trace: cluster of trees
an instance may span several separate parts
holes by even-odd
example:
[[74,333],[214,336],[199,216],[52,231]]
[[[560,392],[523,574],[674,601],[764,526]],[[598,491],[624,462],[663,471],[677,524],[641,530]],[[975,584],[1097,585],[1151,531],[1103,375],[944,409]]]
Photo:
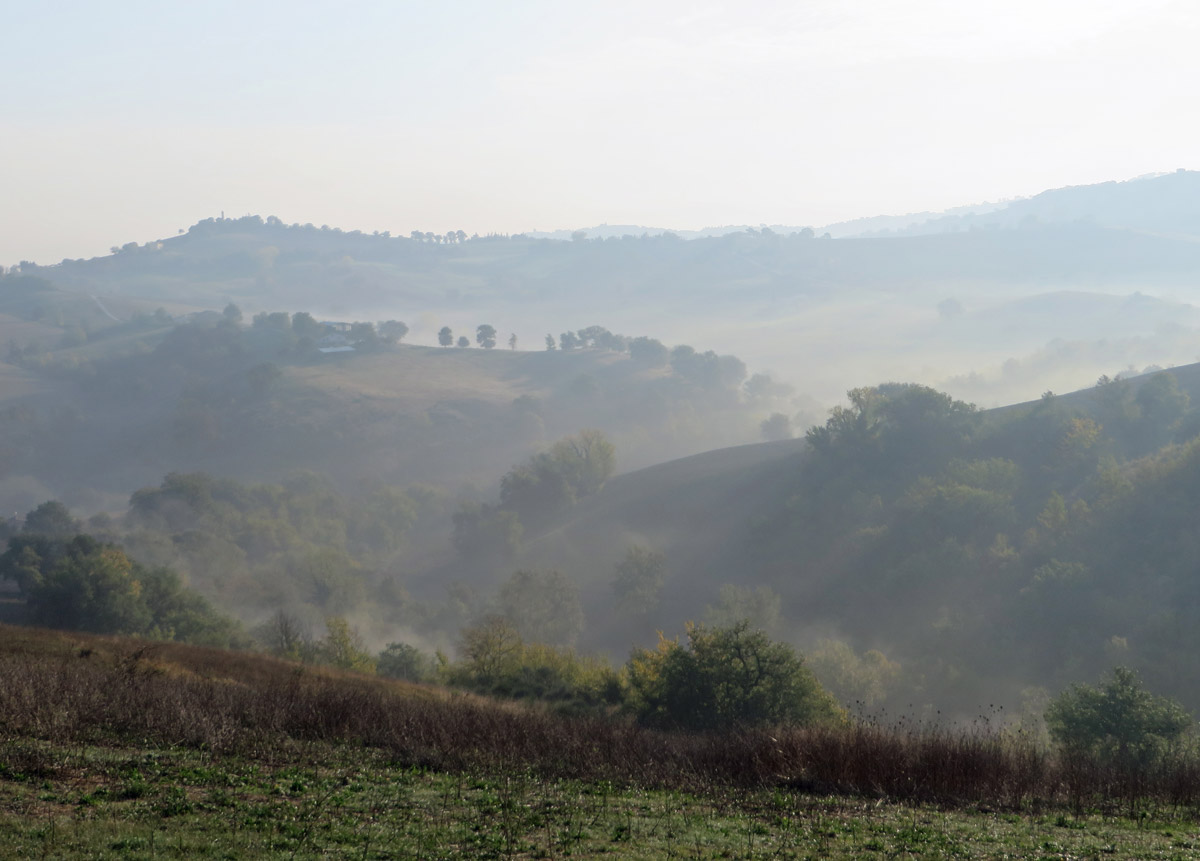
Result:
[[537,519],[571,506],[578,499],[598,492],[615,470],[615,449],[602,432],[590,429],[557,441],[546,451],[538,454],[509,471],[501,480],[500,504],[528,519]]
[[[619,671],[601,659],[577,655],[570,647],[546,643],[557,635],[550,627],[562,608],[547,606],[530,614],[528,598],[556,590],[552,581],[562,575],[518,571],[500,597],[507,614],[488,615],[462,630],[458,661],[439,652],[433,657],[413,645],[394,641],[374,656],[343,616],[327,617],[325,636],[316,640],[298,619],[281,611],[254,630],[255,640],[268,651],[288,659],[418,682],[437,682],[493,696],[541,701],[570,713],[628,714],[646,726],[687,731],[729,731],[757,726],[834,724],[845,721],[845,713],[790,646],[772,639],[745,620],[711,628],[688,624],[685,642],[661,636],[656,649],[635,649]],[[58,503],[47,503],[31,513],[0,559],[0,576],[17,584],[37,624],[74,630],[136,635],[228,647],[247,647],[251,643],[238,624],[214,611],[205,600],[181,586],[178,576],[167,569],[148,569],[129,559],[121,549],[83,534],[67,535],[78,525]],[[1179,703],[1147,692],[1134,672],[1119,666],[1099,686],[1073,685],[1051,701],[1044,714],[1050,738],[1065,756],[1090,758],[1128,771],[1152,767],[1177,741],[1195,729],[1195,720]]]
[[605,710],[620,703],[622,698],[621,677],[607,662],[594,658],[580,656],[568,647],[548,645],[526,637],[503,616],[491,614],[462,631],[458,662],[442,662],[440,679],[450,685],[494,696],[545,701],[569,711],[588,711]]
[[413,526],[449,517],[450,501],[431,488],[375,488],[356,496],[345,496],[314,474],[301,474],[280,485],[248,485],[197,473],[168,475],[160,485],[133,493],[127,513],[118,520],[102,513],[81,524],[58,502],[47,502],[25,516],[24,525],[11,535],[0,575],[17,583],[34,619],[92,631],[82,617],[110,618],[94,609],[97,598],[78,586],[86,571],[105,573],[96,586],[128,622],[95,622],[114,632],[150,633],[156,630],[196,642],[212,608],[193,588],[250,621],[283,606],[296,618],[315,619],[352,613],[427,630],[455,629],[470,611],[462,599],[448,600],[446,606],[428,606],[412,601],[391,572]]
[[689,345],[679,345],[670,349],[659,340],[646,336],[630,337],[613,333],[601,326],[591,326],[579,330],[562,333],[556,342],[552,334],[546,335],[546,350],[568,350],[597,349],[626,353],[638,364],[654,368],[668,368],[680,379],[703,390],[736,390],[747,381],[747,394],[751,396],[771,384],[768,376],[759,374],[748,383],[745,363],[733,355],[719,355],[713,351],[699,352]]
[[[342,616],[329,616],[324,619],[326,634],[321,638],[315,638],[308,627],[297,617],[280,609],[252,631],[257,644],[276,656],[308,664],[318,664],[370,674],[379,671],[380,660],[368,651],[358,631]],[[384,651],[388,656],[383,665],[387,670],[394,670],[396,665],[395,652]]]
[[[247,645],[250,641],[239,623],[217,611],[201,591],[248,621],[269,617],[253,631],[254,639],[270,651],[294,659],[365,670],[375,660],[344,622],[348,614],[381,628],[403,627],[442,640],[482,609],[481,598],[464,586],[453,587],[442,604],[413,601],[392,569],[413,524],[435,522],[450,515],[449,502],[431,489],[416,487],[406,492],[384,487],[356,497],[344,496],[315,475],[301,475],[281,485],[247,485],[202,474],[171,474],[158,486],[134,493],[127,513],[118,519],[102,514],[81,523],[60,502],[46,502],[19,520],[0,524],[8,549],[0,559],[0,579],[15,583],[31,621],[56,627],[148,636],[217,645]],[[572,641],[584,624],[577,589],[553,572],[517,573],[496,598],[496,606],[509,614],[528,636]],[[310,630],[324,618],[328,635],[317,639]]]
[[[661,637],[657,649],[635,648],[626,664],[616,669],[604,659],[577,654],[573,645],[585,621],[578,588],[570,578],[554,570],[517,570],[501,586],[488,604],[480,606],[459,633],[455,660],[439,650],[432,654],[408,642],[392,642],[373,656],[341,615],[325,618],[326,635],[318,639],[296,615],[279,611],[253,631],[258,642],[272,653],[293,660],[331,665],[411,681],[445,684],[492,696],[541,701],[568,712],[623,713],[650,727],[691,730],[723,730],[769,724],[804,724],[840,721],[845,715],[791,646],[774,640],[748,618],[708,626],[688,624],[685,641]],[[628,596],[663,574],[664,557],[643,547],[633,547],[617,567],[617,584],[636,582]]]
[[[364,352],[398,344],[410,331],[404,321],[358,322],[347,324],[319,322],[308,312],[261,312],[254,315],[249,326],[243,325],[243,312],[231,302],[220,315],[209,311],[180,322],[160,308],[152,313],[135,313],[124,323],[113,323],[105,317],[98,326],[90,316],[80,314],[77,309],[65,314],[60,303],[48,300],[50,305],[36,304],[30,312],[32,319],[42,319],[50,306],[55,322],[65,329],[57,347],[67,349],[101,339],[116,340],[119,336],[146,333],[146,340],[133,342],[132,356],[116,347],[106,363],[82,359],[69,352],[63,355],[48,353],[42,346],[9,344],[7,360],[25,367],[63,372],[91,380],[114,366],[127,365],[147,351],[171,365],[182,363],[197,363],[201,366],[266,353],[275,358],[311,359],[318,355],[318,342],[329,337]],[[150,337],[165,329],[166,333],[152,347]]]
[[1134,666],[1153,683],[1197,707],[1200,671],[1188,657],[1199,644],[1193,572],[1200,559],[1187,537],[1186,517],[1199,505],[1200,419],[1170,373],[1133,380],[1102,380],[1093,392],[1067,400],[1048,394],[1028,407],[987,414],[924,386],[891,384],[851,391],[848,402],[807,434],[811,455],[803,461],[788,505],[757,529],[762,558],[789,559],[797,577],[786,584],[784,614],[794,623],[844,617],[844,630],[865,646],[887,643],[902,654],[907,682],[946,701],[965,703],[1035,684],[1056,689],[1120,661]]
[[[403,321],[389,320],[376,324],[371,322],[353,322],[342,332],[338,325],[319,322],[308,312],[297,312],[290,315],[285,312],[261,312],[253,316],[251,329],[258,332],[273,332],[281,334],[284,339],[282,346],[300,353],[312,353],[320,339],[340,335],[348,343],[359,349],[368,350],[397,344],[409,333],[409,327]],[[223,311],[221,325],[238,328],[242,320],[242,311],[231,302]]]
[[734,355],[718,355],[711,350],[701,353],[686,345],[681,345],[671,349],[670,366],[673,372],[688,382],[702,389],[709,390],[736,390],[746,378],[747,372],[745,364]]
[[615,469],[615,448],[599,430],[589,429],[555,442],[549,449],[516,466],[501,478],[500,503],[494,505],[475,502],[464,503],[454,515],[454,545],[463,557],[476,557],[497,553],[511,557],[519,548],[525,525],[543,523],[550,517],[574,505],[577,500],[599,491]]
[[[450,500],[427,488],[379,488],[357,496],[345,496],[314,474],[302,474],[280,485],[249,485],[196,473],[168,475],[159,486],[142,489],[132,495],[127,513],[118,519],[98,514],[83,524],[58,502],[47,502],[26,515],[23,526],[3,525],[11,544],[0,577],[17,583],[34,619],[65,627],[202,639],[200,621],[184,622],[185,613],[204,615],[211,606],[181,584],[185,581],[251,620],[270,616],[254,633],[260,642],[275,653],[297,659],[346,665],[327,656],[345,637],[326,643],[310,633],[319,620],[344,619],[350,614],[381,632],[402,627],[432,642],[450,643],[449,637],[472,618],[491,613],[500,616],[528,641],[566,647],[573,644],[586,624],[577,585],[555,570],[516,570],[490,597],[462,583],[451,584],[443,602],[414,600],[397,571],[409,532],[419,523],[427,527],[450,515]],[[101,612],[78,578],[93,576],[113,610]],[[137,592],[150,601],[150,611],[129,597]],[[73,597],[85,601],[83,610],[70,610]],[[85,623],[82,613],[101,621]]]
[[[437,244],[460,244],[468,240],[467,234],[461,230],[452,230],[442,234],[414,230],[410,232],[410,237],[413,241]],[[477,234],[469,238],[473,239],[479,239]]]
[[[235,647],[257,644],[280,657],[412,681],[441,683],[495,696],[543,701],[570,713],[626,714],[647,726],[686,731],[727,731],[756,726],[833,724],[845,721],[845,712],[817,677],[826,678],[841,700],[870,704],[895,677],[899,668],[875,651],[858,658],[842,644],[828,642],[816,650],[811,663],[744,616],[708,626],[688,624],[684,639],[660,637],[656,649],[635,648],[619,670],[601,659],[578,655],[570,645],[584,622],[577,587],[557,571],[516,571],[502,587],[488,611],[461,631],[457,660],[396,641],[374,655],[343,615],[326,616],[324,637],[316,638],[297,616],[279,610],[253,631],[253,642],[235,621],[217,612],[168,568],[142,566],[119,546],[79,532],[81,525],[60,503],[48,502],[29,513],[0,558],[0,577],[15,584],[28,605],[32,621],[52,627]],[[1119,666],[1098,686],[1075,684],[1050,701],[1044,715],[1049,737],[1066,757],[1086,757],[1128,770],[1149,768],[1195,727],[1194,717],[1178,702],[1149,693],[1133,671]],[[617,567],[614,587],[630,596],[662,575],[664,557],[643,547],[632,547]],[[220,518],[221,500],[201,483],[175,481],[165,488],[172,501],[204,509],[208,518]],[[722,599],[724,613],[752,615],[752,605],[778,603],[768,590],[731,589]],[[143,516],[180,516],[177,505],[161,506],[162,492],[148,492],[136,503]]]
[[[489,324],[481,324],[476,329],[475,340],[478,346],[484,349],[494,349],[496,345],[497,333],[496,329]],[[455,341],[452,329],[448,326],[443,326],[438,333],[438,344],[443,347],[457,346],[459,348],[470,348],[470,340],[466,335],[461,336]],[[515,349],[516,339],[515,334],[510,336],[509,342],[511,348]]]
[[[603,327],[594,325],[577,330],[563,333],[559,336],[558,347],[565,351],[581,349],[601,349],[619,352],[629,352],[631,339],[611,332]],[[554,350],[556,346],[553,336],[548,334],[546,338],[547,350]]]
[[311,473],[297,475],[281,484],[246,485],[202,474],[172,474],[157,487],[141,489],[132,495],[121,541],[137,555],[183,568],[211,594],[220,595],[224,604],[251,609],[282,605],[308,607],[321,614],[347,613],[367,602],[378,581],[377,572],[386,570],[405,544],[410,529],[419,520],[445,511],[445,502],[435,491],[419,487],[408,490],[382,486],[353,498],[340,493],[327,480]]
[[[142,483],[159,477],[144,472],[147,461],[260,477],[283,475],[299,460],[343,480],[346,470],[367,471],[366,461],[389,463],[388,481],[443,481],[452,488],[507,467],[538,445],[583,427],[601,426],[615,438],[632,443],[626,463],[633,466],[753,439],[761,412],[781,396],[763,374],[752,377],[741,387],[713,392],[668,369],[671,351],[653,338],[624,338],[595,325],[571,334],[596,351],[628,345],[630,357],[667,356],[666,373],[642,373],[642,362],[523,362],[530,388],[542,389],[507,406],[483,398],[436,404],[416,413],[384,415],[409,400],[383,402],[341,397],[329,376],[290,372],[288,367],[321,360],[318,348],[352,345],[362,353],[409,337],[404,322],[328,324],[305,312],[246,313],[230,302],[223,312],[200,312],[178,322],[164,313],[146,316],[108,351],[10,348],[14,360],[67,381],[77,389],[0,415],[0,463],[54,487],[94,486],[123,471]],[[516,347],[515,339],[485,323],[468,333],[471,345]],[[351,388],[374,385],[373,376],[387,372],[376,361],[345,366]],[[125,451],[126,463],[107,466],[94,453],[99,449]],[[421,390],[426,374],[404,375],[406,391]],[[482,379],[495,376],[486,362],[469,368]],[[39,282],[31,297],[63,293]],[[718,359],[735,368],[736,359],[701,353],[709,364]],[[414,365],[436,360],[425,354],[407,354]],[[441,342],[453,344],[456,332],[445,331]],[[579,368],[575,376],[563,376],[563,366]],[[125,447],[104,445],[113,438],[127,441]],[[383,447],[384,425],[394,436]],[[93,339],[85,321],[82,339]],[[35,276],[7,276],[6,283]],[[465,458],[453,450],[470,448]]]
[[663,588],[667,577],[667,562],[665,554],[647,546],[631,545],[616,566],[612,586],[621,612],[637,616],[645,616],[656,612],[660,606]]
[[215,610],[206,599],[184,586],[178,573],[164,566],[147,567],[130,558],[122,548],[85,534],[72,534],[77,526],[60,504],[49,501],[30,514],[20,534],[10,537],[4,554],[0,556],[0,578],[15,583],[25,601],[32,621],[43,626],[101,633],[135,635],[227,647],[246,644],[247,640],[238,622]]
[[[386,660],[395,660],[396,677],[439,682],[490,695],[544,701],[571,712],[625,713],[646,726],[679,730],[723,731],[767,725],[806,725],[835,723],[846,719],[843,711],[819,684],[796,651],[743,621],[724,627],[687,626],[686,642],[662,637],[656,649],[634,649],[628,662],[618,670],[599,658],[579,656],[571,648],[544,644],[528,637],[501,615],[488,615],[462,630],[458,661],[426,658],[414,647],[391,643],[378,658],[381,672]],[[412,667],[420,667],[424,674],[413,676]]]

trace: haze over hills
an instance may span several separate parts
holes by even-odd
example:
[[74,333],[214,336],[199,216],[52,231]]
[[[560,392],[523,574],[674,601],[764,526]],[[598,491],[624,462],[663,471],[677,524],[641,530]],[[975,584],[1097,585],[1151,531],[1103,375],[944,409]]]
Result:
[[[594,348],[534,352],[359,343],[324,353],[283,314],[241,328],[219,314],[174,326],[169,317],[142,314],[127,323],[95,329],[81,344],[72,339],[84,322],[60,331],[54,349],[10,348],[0,410],[0,504],[15,510],[52,496],[91,510],[123,503],[129,492],[170,472],[200,470],[252,480],[276,480],[300,470],[317,470],[341,485],[433,483],[452,491],[492,484],[505,469],[540,446],[582,427],[603,427],[621,447],[624,468],[634,468],[678,454],[757,437],[759,424],[777,405],[785,408],[791,394],[761,375],[751,384],[744,365],[730,356],[734,374],[721,382],[693,383],[662,363],[639,362],[616,350]],[[93,320],[94,305],[63,306]]]
[[820,226],[801,226],[778,224],[739,225],[689,230],[631,225],[599,225],[576,230],[528,231],[526,236],[567,240],[580,231],[588,238],[604,238],[672,233],[686,240],[766,229],[783,235],[810,230],[816,235],[828,233],[834,238],[854,238],[927,235],[977,229],[1030,227],[1040,224],[1061,224],[1081,221],[1107,227],[1192,236],[1200,236],[1200,207],[1196,203],[1200,188],[1200,172],[1179,169],[1171,173],[1153,174],[1128,180],[1047,190],[1030,198],[962,205],[944,211],[871,216]]
[[[1196,420],[1200,244],[1195,237],[1195,173],[1051,192],[987,212],[953,213],[923,234],[840,238],[762,229],[686,240],[674,235],[555,239],[420,233],[401,238],[250,217],[204,220],[178,236],[125,246],[105,258],[13,267],[0,278],[0,329],[7,347],[0,371],[0,504],[19,515],[55,497],[142,562],[182,571],[199,590],[253,625],[283,608],[315,624],[328,615],[349,615],[373,643],[396,638],[449,650],[463,625],[525,602],[578,625],[555,642],[614,653],[689,618],[727,620],[743,615],[876,683],[875,705],[903,692],[962,711],[986,691],[1015,704],[1022,689],[1084,679],[1119,653],[1167,688],[1194,680],[1178,655],[1189,654],[1189,549],[1180,512],[1190,511]],[[1025,406],[984,412],[930,389],[990,406],[1023,401]],[[959,231],[948,222],[996,216],[993,225]],[[636,590],[618,595],[613,574],[622,564]],[[1072,397],[1036,396],[1091,386],[1103,374],[1107,384]],[[1177,364],[1178,377],[1141,373]]]
[[[1114,660],[1134,666],[1158,687],[1196,707],[1197,676],[1189,652],[1199,621],[1192,598],[1197,557],[1186,526],[1196,508],[1199,413],[1191,405],[1200,394],[1200,364],[980,414],[924,389],[893,385],[866,392],[808,441],[765,443],[710,452],[616,477],[600,492],[527,538],[516,565],[572,571],[598,624],[583,633],[594,649],[637,636],[647,628],[670,628],[678,616],[715,622],[740,613],[820,654],[825,636],[848,642],[855,650],[878,649],[907,669],[909,684],[923,689],[943,708],[968,710],[983,697],[1015,707],[1031,684],[1054,688],[1099,672]],[[668,561],[661,592],[634,612],[605,616],[601,609],[615,602],[613,572],[629,545],[652,547]]]
[[950,3],[946,0],[370,3],[66,3],[6,7],[0,226],[0,857],[455,857],[1182,857],[1196,850],[1200,806],[1200,184],[1200,112],[1188,110],[1200,72],[1200,6],[1180,0]]
[[1047,190],[1030,198],[1012,201],[999,205],[952,211],[918,220],[922,216],[904,216],[910,224],[868,229],[856,235],[914,235],[978,229],[1010,229],[1045,224],[1082,222],[1105,227],[1192,237],[1200,236],[1200,207],[1196,204],[1200,190],[1200,173],[1180,168],[1174,172],[1090,185]]
[[588,321],[625,334],[650,334],[669,344],[693,343],[738,356],[826,405],[866,379],[905,378],[933,385],[988,406],[1028,398],[1047,388],[1070,389],[1122,368],[1188,363],[1200,355],[1192,326],[1200,252],[1195,171],[1053,191],[984,212],[953,213],[927,221],[929,229],[892,228],[890,237],[826,239],[779,229],[682,240],[670,232],[561,242],[536,238],[419,233],[416,239],[249,218],[205,220],[179,236],[127,245],[111,257],[19,269],[46,277],[59,287],[118,302],[124,299],[175,310],[219,309],[232,300],[249,312],[305,309],[324,319],[405,319],[413,343],[434,344],[439,328],[472,329],[482,321],[517,335],[520,348],[539,348],[545,336]]

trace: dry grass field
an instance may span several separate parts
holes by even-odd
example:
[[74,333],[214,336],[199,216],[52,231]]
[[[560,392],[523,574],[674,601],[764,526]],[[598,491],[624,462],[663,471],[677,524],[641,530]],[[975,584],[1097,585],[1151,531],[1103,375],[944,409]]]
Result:
[[647,732],[621,719],[569,719],[544,711],[242,653],[3,626],[0,640],[0,852],[11,857],[584,858],[1188,858],[1196,855],[1200,775],[1193,761],[1174,761],[1154,774],[1120,775],[1086,763],[1069,767],[1013,736],[988,729],[960,732],[851,725],[827,730],[783,729],[716,736]]

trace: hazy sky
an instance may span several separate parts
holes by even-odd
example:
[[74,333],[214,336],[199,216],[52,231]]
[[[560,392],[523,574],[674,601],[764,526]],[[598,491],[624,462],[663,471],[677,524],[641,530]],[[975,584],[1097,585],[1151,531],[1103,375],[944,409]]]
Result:
[[169,236],[206,216],[257,214],[360,230],[501,232],[578,227],[604,222],[683,228],[742,223],[822,224],[854,217],[935,209],[1184,167],[1199,168],[1200,3],[1189,0],[794,0],[790,2],[390,2],[58,2],[27,2],[6,8],[0,68],[0,264],[98,255],[114,245]]

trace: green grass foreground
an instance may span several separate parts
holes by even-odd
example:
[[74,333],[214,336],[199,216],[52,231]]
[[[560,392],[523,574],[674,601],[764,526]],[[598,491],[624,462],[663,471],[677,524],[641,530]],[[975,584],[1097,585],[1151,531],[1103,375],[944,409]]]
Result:
[[257,761],[243,757],[215,757],[198,751],[25,747],[23,757],[55,762],[50,774],[21,773],[8,768],[0,782],[0,856],[33,858],[418,858],[849,859],[853,858],[1190,859],[1200,854],[1200,834],[1194,824],[1136,821],[1125,818],[962,811],[765,790],[694,793],[614,787],[611,783],[540,779],[521,772],[499,775],[437,773],[398,765],[379,752],[320,744],[297,746],[286,759]]
[[0,858],[590,858],[1097,858],[1180,859],[1200,857],[1195,774],[1180,764],[1135,784],[1097,769],[1070,769],[1027,746],[993,734],[909,733],[859,726],[715,734],[654,732],[616,718],[569,719],[539,709],[221,650],[0,626]]

